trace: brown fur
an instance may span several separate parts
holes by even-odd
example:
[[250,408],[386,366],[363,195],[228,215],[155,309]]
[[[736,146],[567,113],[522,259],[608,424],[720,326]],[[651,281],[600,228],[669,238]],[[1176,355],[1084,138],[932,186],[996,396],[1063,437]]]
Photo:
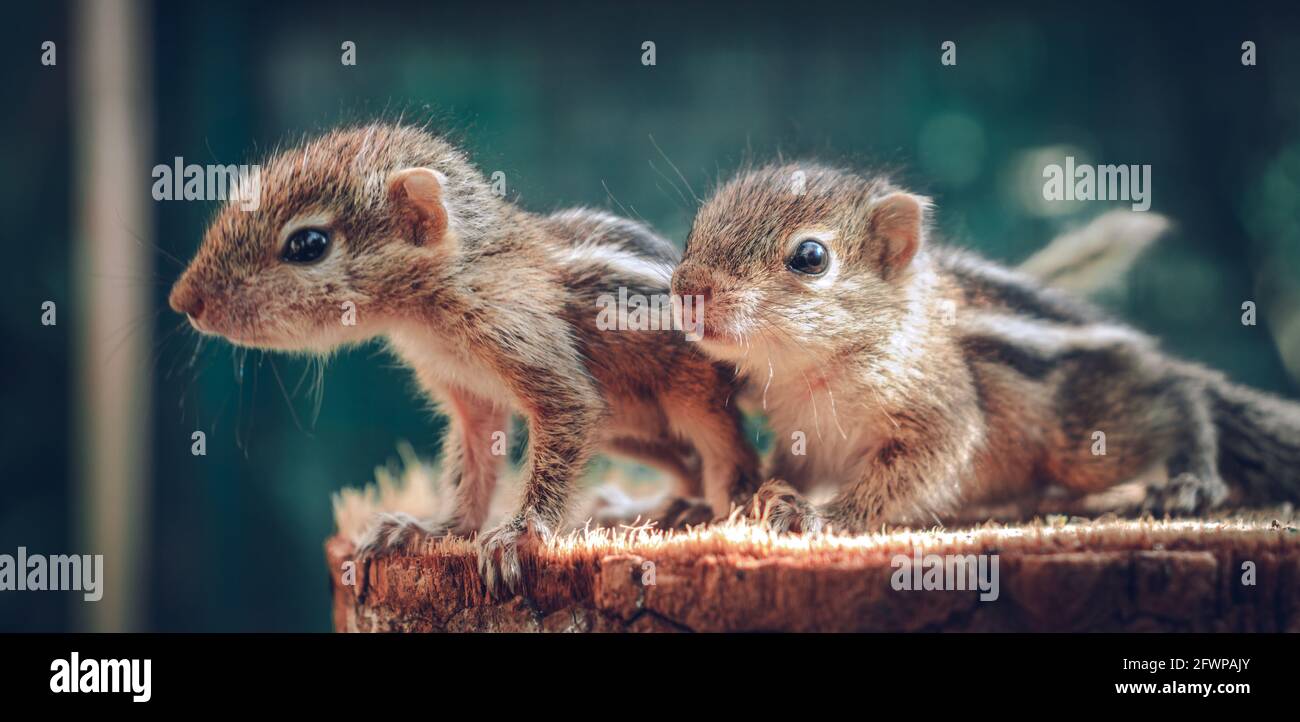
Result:
[[[758,460],[745,441],[732,396],[732,375],[672,331],[603,331],[597,328],[597,298],[626,286],[630,293],[665,294],[676,250],[642,225],[593,211],[568,211],[543,218],[498,198],[460,150],[418,128],[378,124],[335,131],[273,157],[263,168],[261,208],[249,213],[232,204],[219,210],[196,257],[171,294],[172,308],[189,314],[195,326],[240,344],[275,349],[324,353],[342,344],[382,337],[414,373],[425,393],[442,404],[452,421],[444,442],[444,480],[458,487],[457,509],[442,525],[394,516],[380,520],[362,553],[371,554],[420,534],[476,533],[484,522],[501,461],[491,454],[493,432],[506,430],[512,410],[527,419],[529,441],[521,506],[504,524],[478,537],[485,577],[493,587],[519,582],[517,545],[528,533],[549,536],[564,522],[575,480],[597,447],[625,452],[678,474],[684,494],[707,496],[719,516],[755,491]],[[286,226],[305,216],[330,234],[330,252],[313,266],[285,263],[280,257]],[[356,326],[342,324],[344,302],[356,304]]]
[[[744,172],[720,188],[698,213],[673,284],[675,292],[706,295],[703,347],[714,356],[737,364],[771,418],[776,440],[770,481],[755,499],[778,528],[817,528],[826,523],[856,532],[887,522],[924,523],[953,514],[960,505],[1060,491],[1076,495],[1095,493],[1151,473],[1150,510],[1187,513],[1219,504],[1229,496],[1218,467],[1232,462],[1239,488],[1293,498],[1300,487],[1300,406],[1230,385],[1220,374],[1161,355],[1152,339],[1106,318],[1099,310],[969,254],[928,245],[928,201],[903,192],[888,181],[812,165],[787,165]],[[801,275],[786,267],[793,247],[804,238],[819,238],[830,251],[833,264],[823,277]],[[818,481],[837,485],[835,499],[816,509],[800,497]],[[1093,454],[1095,431],[1105,433],[1105,455]],[[805,455],[791,441],[798,432],[807,436]]]

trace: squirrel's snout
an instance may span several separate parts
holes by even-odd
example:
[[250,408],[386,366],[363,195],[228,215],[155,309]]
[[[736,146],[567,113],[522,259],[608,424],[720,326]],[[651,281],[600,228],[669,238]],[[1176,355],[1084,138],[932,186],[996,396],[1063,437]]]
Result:
[[713,294],[712,281],[706,274],[696,270],[694,266],[684,264],[677,269],[672,278],[672,292],[676,295],[683,297],[688,296],[702,296],[705,301],[710,300]]
[[204,309],[204,302],[202,296],[183,278],[173,289],[169,297],[169,304],[174,311],[184,314],[195,320],[201,317]]
[[713,295],[713,288],[709,285],[684,283],[675,285],[674,292],[679,296],[697,298],[706,302],[711,300]]
[[713,287],[711,278],[705,273],[696,272],[693,266],[687,268],[684,263],[674,275],[672,281],[672,291],[682,302],[683,323],[689,329],[702,329],[704,324],[704,306],[712,303]]

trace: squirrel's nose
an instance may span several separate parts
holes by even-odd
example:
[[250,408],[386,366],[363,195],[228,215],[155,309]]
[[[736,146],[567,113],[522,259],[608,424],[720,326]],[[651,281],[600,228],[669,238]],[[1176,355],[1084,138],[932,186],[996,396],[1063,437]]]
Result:
[[695,272],[693,267],[688,268],[684,266],[678,268],[672,279],[672,292],[681,297],[691,296],[700,297],[705,301],[711,300],[713,293],[711,280],[703,273]]
[[693,266],[688,267],[684,265],[678,268],[672,279],[672,291],[681,301],[682,321],[688,330],[700,329],[704,321],[704,306],[711,303],[713,295],[713,285],[707,273],[696,272]]
[[178,282],[169,297],[169,304],[174,311],[185,314],[195,320],[200,318],[204,309],[204,302],[202,296],[193,289],[192,285],[183,281]]

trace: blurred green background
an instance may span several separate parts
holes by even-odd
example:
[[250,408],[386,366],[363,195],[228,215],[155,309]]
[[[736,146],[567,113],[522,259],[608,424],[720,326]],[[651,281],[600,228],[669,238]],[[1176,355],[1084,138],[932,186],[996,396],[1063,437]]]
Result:
[[[582,204],[637,214],[681,244],[695,205],[665,155],[700,196],[746,158],[807,157],[862,167],[889,167],[908,185],[935,198],[942,233],[995,259],[1017,263],[1057,233],[1106,210],[1108,203],[1040,203],[1042,158],[1152,165],[1153,210],[1170,216],[1178,226],[1105,303],[1179,354],[1218,367],[1240,381],[1295,397],[1300,369],[1300,25],[1295,4],[1222,3],[1169,7],[1104,2],[1081,4],[748,2],[741,5],[571,2],[528,6],[479,3],[287,2],[160,3],[147,9],[152,106],[148,162],[251,163],[278,142],[344,122],[380,116],[428,119],[461,137],[485,172],[504,171],[511,195],[535,212]],[[153,327],[149,474],[140,527],[146,551],[135,628],[154,630],[327,630],[330,617],[322,543],[332,531],[329,492],[368,481],[405,438],[425,457],[435,456],[442,424],[416,400],[406,373],[375,348],[341,354],[329,363],[318,417],[305,390],[287,399],[274,374],[292,391],[307,362],[206,344],[191,368],[194,336],[170,332],[181,319],[164,309]],[[80,166],[73,141],[72,25],[79,7],[53,3],[10,7],[3,32],[5,89],[4,262],[0,264],[5,339],[0,552],[78,553],[77,504],[72,322],[75,193]],[[156,246],[151,275],[121,281],[145,284],[158,310],[180,268],[166,254],[187,260],[197,247],[211,204],[150,202]],[[81,629],[81,596],[72,593],[0,592],[0,630]],[[44,39],[59,44],[60,66],[41,67],[38,58]],[[40,303],[60,301],[60,325],[40,325]],[[120,183],[147,197],[152,178],[125,172]],[[1259,326],[1241,325],[1244,300],[1259,303]],[[940,65],[940,43],[957,42],[957,66]],[[190,455],[193,430],[207,431],[207,456]],[[1241,42],[1257,43],[1258,66],[1241,66]],[[356,42],[357,65],[341,65],[341,43]],[[642,66],[642,42],[656,42],[657,65]]]

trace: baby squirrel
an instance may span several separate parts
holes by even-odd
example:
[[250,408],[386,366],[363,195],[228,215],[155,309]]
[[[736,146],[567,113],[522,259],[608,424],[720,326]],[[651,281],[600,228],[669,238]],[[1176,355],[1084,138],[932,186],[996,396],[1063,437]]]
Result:
[[[742,173],[720,187],[698,212],[672,283],[675,293],[704,295],[701,347],[745,372],[769,415],[776,441],[770,477],[754,500],[776,529],[865,531],[885,523],[930,524],[962,503],[1039,495],[1049,488],[1081,496],[1141,477],[1149,485],[1146,508],[1157,513],[1189,513],[1233,501],[1300,497],[1300,405],[1234,384],[1217,372],[1164,355],[1151,338],[1107,318],[1099,309],[969,253],[928,243],[931,202],[880,179],[815,165],[781,165]],[[835,497],[815,507],[802,494],[822,480],[838,483]],[[805,432],[806,449],[791,442]]]
[[[375,124],[338,130],[272,157],[261,169],[262,203],[251,213],[232,202],[218,210],[192,263],[171,291],[170,304],[199,330],[247,347],[325,354],[340,346],[381,337],[451,417],[441,456],[445,483],[456,485],[456,505],[449,523],[438,526],[396,514],[380,519],[357,553],[363,559],[421,533],[467,535],[481,530],[503,457],[491,453],[514,410],[526,419],[529,436],[521,504],[503,524],[478,536],[480,569],[489,589],[514,588],[522,575],[516,546],[527,533],[547,537],[564,522],[576,478],[597,448],[632,457],[675,474],[687,495],[706,497],[716,517],[752,497],[760,481],[758,456],[744,437],[740,413],[730,401],[736,383],[733,370],[708,358],[679,332],[598,329],[598,298],[606,294],[667,295],[671,272],[680,255],[672,244],[636,222],[581,208],[539,217],[497,196],[462,151],[420,128]],[[354,326],[341,322],[349,303],[356,309]]]

